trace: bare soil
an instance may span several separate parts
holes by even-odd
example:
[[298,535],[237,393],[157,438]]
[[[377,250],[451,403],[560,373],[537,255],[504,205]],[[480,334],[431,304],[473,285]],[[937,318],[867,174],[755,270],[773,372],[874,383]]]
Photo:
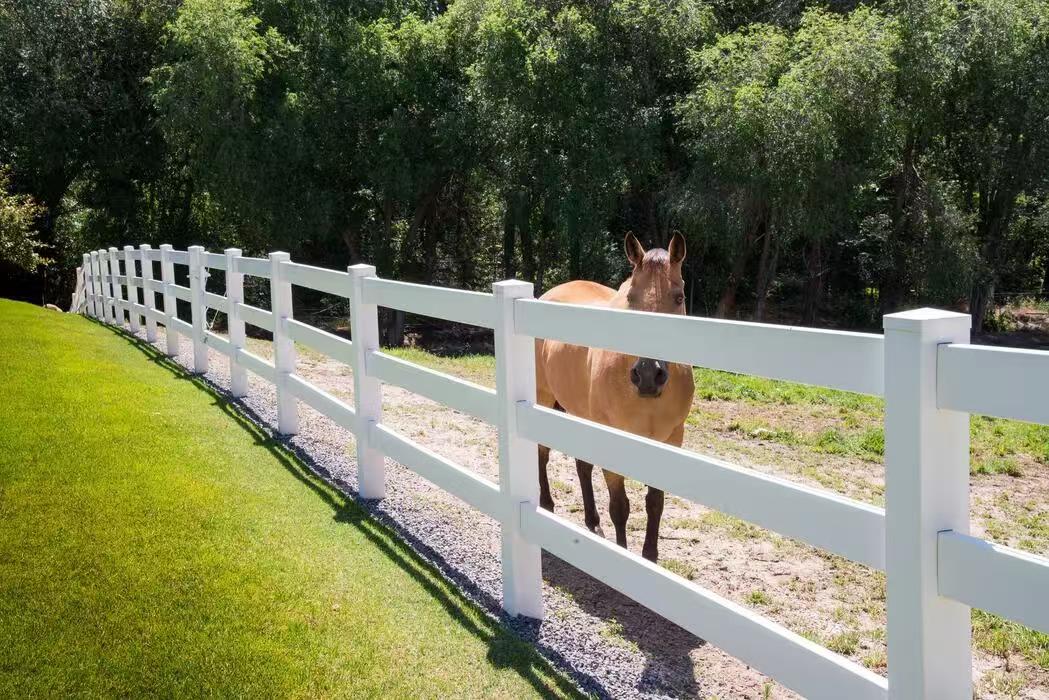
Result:
[[[668,494],[661,535],[661,565],[879,672],[885,674],[885,583],[883,574]],[[831,406],[775,405],[697,399],[686,433],[685,447],[761,471],[831,490],[872,503],[882,503],[885,472],[880,462],[850,455],[830,454],[768,438],[768,431],[779,429],[806,436],[856,420]],[[670,683],[679,697],[786,698],[796,696],[725,653],[668,624],[635,623],[637,605],[622,597],[609,598],[604,587],[589,587],[564,577],[548,557],[547,578],[567,581],[559,588],[606,625],[602,633],[610,644],[661,659],[660,673],[666,674],[667,658],[680,677]],[[1021,479],[998,473],[972,476],[972,532],[977,535],[1044,554],[1049,550],[1049,466],[1029,459]],[[499,478],[495,428],[396,387],[384,386],[384,421],[421,444],[495,482]],[[975,649],[974,679],[977,697],[1049,700],[1049,671],[1018,652],[993,654]],[[566,456],[553,451],[549,467],[557,514],[583,525],[582,503],[574,462]],[[308,351],[300,354],[298,374],[337,396],[352,398],[352,371],[340,363]],[[631,514],[628,524],[630,550],[640,552],[645,527],[644,486],[628,480]],[[459,512],[463,505],[437,488],[419,495],[432,509]],[[595,493],[607,537],[613,533],[607,515],[607,493],[599,473],[595,473]],[[268,355],[269,344],[260,342],[253,350]]]

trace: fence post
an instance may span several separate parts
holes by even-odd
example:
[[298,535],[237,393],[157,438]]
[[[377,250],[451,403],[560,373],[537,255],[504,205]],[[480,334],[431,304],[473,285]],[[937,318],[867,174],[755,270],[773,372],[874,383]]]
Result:
[[204,300],[204,293],[206,281],[206,273],[203,266],[203,256],[204,248],[200,246],[189,246],[188,251],[188,261],[191,295],[191,313],[193,352],[193,369],[194,373],[205,374],[208,370],[208,351],[205,341],[205,324],[206,310]]
[[493,284],[497,307],[495,337],[497,395],[499,404],[499,444],[500,490],[508,502],[507,519],[502,525],[502,546],[503,608],[511,615],[522,615],[538,619],[543,619],[541,548],[523,539],[520,530],[521,508],[538,508],[539,500],[537,446],[519,435],[517,428],[516,409],[519,402],[535,403],[536,393],[535,362],[535,340],[515,333],[514,306],[516,299],[533,298],[533,284],[526,282],[511,280]]
[[85,268],[88,272],[89,285],[86,290],[89,302],[87,307],[90,315],[94,318],[98,318],[97,276],[96,267],[97,254],[93,252],[83,255]]
[[377,305],[364,303],[364,280],[377,275],[374,265],[358,264],[347,268],[351,278],[350,298],[351,304],[350,315],[352,342],[355,364],[353,371],[355,407],[358,427],[356,438],[358,473],[358,490],[363,499],[380,499],[385,497],[385,455],[371,444],[370,426],[382,422],[382,405],[381,382],[377,379],[369,376],[367,370],[367,354],[379,350],[379,334]]
[[269,254],[271,265],[271,305],[274,324],[273,344],[276,373],[277,429],[280,434],[289,435],[297,434],[299,427],[299,422],[297,401],[287,387],[287,377],[294,373],[296,364],[296,350],[293,342],[287,333],[286,321],[293,318],[292,293],[291,284],[286,279],[281,263],[290,261],[290,254],[286,252],[274,252]]
[[226,262],[226,292],[228,307],[227,317],[229,342],[231,346],[230,361],[230,387],[231,395],[238,398],[247,395],[248,384],[246,371],[237,360],[237,351],[245,347],[245,324],[236,305],[244,303],[243,282],[244,275],[237,270],[237,260],[243,252],[237,248],[229,248],[224,251]]
[[122,328],[124,324],[124,311],[122,303],[124,295],[123,292],[123,286],[119,283],[118,278],[120,270],[118,250],[115,246],[108,249],[108,256],[110,276],[112,306],[113,312],[113,324]]
[[154,280],[153,269],[153,261],[150,257],[152,247],[148,244],[141,244],[139,248],[140,252],[140,263],[143,283],[142,289],[143,304],[147,310],[145,316],[146,338],[148,342],[155,342],[157,338],[157,324],[152,312],[155,312],[155,293],[149,284]]
[[99,258],[100,278],[102,286],[103,319],[106,323],[111,325],[115,323],[112,305],[112,283],[109,270],[108,255],[108,251],[104,249],[99,249]]
[[172,245],[168,244],[160,244],[162,282],[164,286],[163,296],[164,304],[164,313],[167,319],[165,324],[166,338],[166,354],[170,357],[177,357],[179,353],[179,335],[172,320],[177,319],[177,302],[170,285],[174,284],[174,264],[171,258]]
[[108,284],[105,280],[106,272],[106,265],[104,261],[104,252],[100,250],[93,253],[97,276],[99,319],[105,323],[109,323],[110,315],[107,302],[107,294]]
[[76,286],[72,297],[69,311],[72,313],[83,313],[83,300],[86,294],[87,278],[88,277],[86,255],[82,265],[78,267],[75,274],[76,280]]
[[135,334],[140,330],[139,316],[138,312],[134,309],[134,305],[138,303],[137,285],[134,281],[135,274],[134,249],[132,245],[124,245],[124,257],[125,273],[127,280],[128,314],[129,325],[131,333]]
[[969,414],[937,409],[937,348],[944,343],[969,343],[970,316],[932,309],[919,309],[885,316],[885,421],[887,632],[889,697],[893,700],[969,700],[972,696],[970,607],[937,595],[937,533],[944,530],[969,532]]

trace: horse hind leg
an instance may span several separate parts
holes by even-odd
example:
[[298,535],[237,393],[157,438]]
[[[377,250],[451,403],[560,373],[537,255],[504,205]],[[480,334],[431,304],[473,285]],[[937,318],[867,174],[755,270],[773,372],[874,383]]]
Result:
[[593,489],[592,476],[593,465],[577,458],[576,462],[577,474],[579,479],[583,500],[586,527],[596,534],[604,536],[600,526],[600,518],[596,506]]
[[[540,490],[540,507],[551,512],[555,510],[549,483],[548,467],[550,448],[544,445],[538,445],[538,475]],[[564,410],[548,392],[540,392],[537,398],[537,404],[545,406],[551,406],[558,410]]]
[[547,469],[550,452],[550,448],[543,445],[538,445],[538,462],[539,474],[540,496],[540,506],[545,509],[553,513],[554,507],[554,503],[551,494]]

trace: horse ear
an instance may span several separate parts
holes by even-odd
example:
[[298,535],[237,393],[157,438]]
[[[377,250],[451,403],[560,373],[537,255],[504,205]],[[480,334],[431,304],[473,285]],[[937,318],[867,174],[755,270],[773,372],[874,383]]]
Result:
[[624,243],[625,247],[626,257],[635,268],[640,265],[645,255],[645,251],[636,237],[633,233],[627,233]]
[[670,242],[668,249],[670,259],[673,264],[678,264],[682,262],[686,254],[686,247],[685,240],[680,232],[675,232]]

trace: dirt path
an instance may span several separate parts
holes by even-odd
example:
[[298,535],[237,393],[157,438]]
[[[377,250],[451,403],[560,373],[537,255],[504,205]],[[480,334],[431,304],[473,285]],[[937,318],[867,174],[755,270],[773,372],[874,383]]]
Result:
[[[663,566],[877,671],[885,674],[885,576],[861,566],[670,495],[667,502],[660,546]],[[796,696],[739,662],[553,557],[543,555],[550,617],[542,626],[513,623],[590,690],[600,695],[656,697],[785,698]],[[698,400],[686,437],[685,447],[877,504],[882,500],[884,477],[882,464],[856,455],[823,453],[784,443],[783,435],[814,434],[856,418],[834,407],[760,406],[744,402]],[[390,494],[374,511],[393,522],[414,545],[487,608],[499,611],[498,525],[406,470],[390,463]],[[493,427],[395,387],[383,386],[384,422],[408,437],[491,480],[498,478],[497,441]],[[1024,527],[1039,535],[1026,543],[1044,548],[1041,530],[1049,500],[1049,470],[1036,464],[1019,480],[1001,473],[973,479],[974,533],[1014,544],[1023,537]],[[976,650],[976,684],[980,698],[1049,699],[1049,671],[1005,646],[998,655]],[[352,437],[309,408],[302,407],[302,433],[289,441],[355,493]],[[573,461],[554,451],[549,466],[557,513],[582,525],[581,499]],[[311,352],[300,353],[298,374],[337,396],[352,400],[351,369]],[[628,481],[631,515],[628,522],[630,550],[640,552],[645,524],[643,486]],[[245,403],[265,421],[272,420],[272,387],[251,376],[251,394]],[[599,474],[594,477],[599,510],[608,531],[607,495]],[[226,358],[213,354],[213,382],[226,387]],[[269,355],[269,343],[256,343],[253,352]],[[190,347],[184,340],[181,359],[187,364]],[[1024,518],[1033,525],[1017,528],[1012,525]]]

